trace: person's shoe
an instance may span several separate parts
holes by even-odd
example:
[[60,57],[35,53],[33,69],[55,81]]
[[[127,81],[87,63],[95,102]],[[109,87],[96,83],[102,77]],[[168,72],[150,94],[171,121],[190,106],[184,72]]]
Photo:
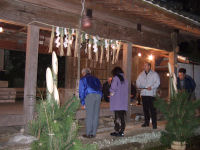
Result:
[[122,137],[124,137],[124,132],[119,132],[117,136]]
[[120,134],[117,132],[113,132],[109,134],[112,136],[118,136]]
[[83,134],[85,135],[81,135],[85,138],[93,138],[94,136],[93,135],[89,135]]
[[153,129],[157,129],[157,126],[153,126]]
[[145,123],[140,126],[142,127],[148,127],[150,125]]
[[93,135],[89,135],[89,138],[95,138],[95,136]]

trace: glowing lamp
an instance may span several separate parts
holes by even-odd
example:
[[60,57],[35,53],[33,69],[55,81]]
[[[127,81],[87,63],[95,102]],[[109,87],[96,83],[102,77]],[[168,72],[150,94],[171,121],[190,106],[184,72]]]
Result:
[[169,73],[167,73],[166,76],[169,77]]
[[89,17],[85,16],[84,18],[83,16],[82,23],[83,28],[87,28],[91,27],[92,23],[91,24],[91,19]]
[[3,32],[3,27],[0,27],[0,32]]
[[148,56],[149,61],[150,60],[153,60],[153,55],[152,54]]

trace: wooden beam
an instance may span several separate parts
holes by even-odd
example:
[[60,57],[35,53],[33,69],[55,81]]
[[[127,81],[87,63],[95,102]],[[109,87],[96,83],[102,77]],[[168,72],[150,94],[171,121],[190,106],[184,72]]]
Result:
[[130,120],[131,116],[130,100],[131,90],[131,77],[132,61],[132,43],[127,43],[129,44],[123,44],[123,69],[125,77],[128,81],[128,110],[127,119]]
[[[13,22],[24,25],[28,24],[33,21],[40,21],[46,24],[65,27],[70,27],[77,28],[79,15],[73,14],[62,10],[58,10],[47,7],[40,5],[34,5],[31,3],[21,1],[5,0],[0,0],[0,20],[7,20],[7,22]],[[90,34],[96,35],[107,38],[128,41],[132,42],[136,44],[150,47],[154,47],[160,49],[170,50],[172,46],[168,44],[170,40],[170,35],[168,34],[164,35],[154,31],[155,29],[146,28],[148,31],[139,32],[135,29],[137,25],[130,22],[129,23],[124,20],[110,16],[106,20],[113,20],[109,22],[100,19],[96,20],[96,19],[92,20],[93,26],[89,29],[85,29],[86,32]],[[39,25],[42,27],[51,28],[48,26],[44,26],[41,24]],[[103,14],[98,17],[104,18],[105,14]],[[142,27],[145,29],[145,26]]]
[[2,49],[13,50],[20,51],[24,51],[25,52],[26,47],[25,43],[20,43],[15,41],[5,40],[1,39],[0,42],[0,48]]
[[25,76],[24,95],[24,117],[25,129],[27,133],[28,131],[28,125],[29,121],[33,120],[34,116],[35,107],[36,99],[36,94],[37,76],[37,72],[38,58],[38,54],[39,36],[39,27],[31,25],[28,25],[27,45],[26,48],[26,57],[25,72]]

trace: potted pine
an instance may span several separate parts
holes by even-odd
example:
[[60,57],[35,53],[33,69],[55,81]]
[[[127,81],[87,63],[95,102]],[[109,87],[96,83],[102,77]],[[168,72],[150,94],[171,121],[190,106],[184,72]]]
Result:
[[200,107],[200,102],[199,100],[193,101],[189,100],[189,94],[185,92],[177,92],[179,93],[175,93],[170,99],[170,103],[162,99],[158,98],[157,99],[155,103],[156,108],[162,112],[167,122],[165,127],[165,131],[162,132],[160,140],[163,145],[170,146],[171,144],[171,148],[174,149],[185,150],[186,148],[186,144],[191,137],[194,136],[194,132],[197,127],[199,127],[200,123],[200,119],[195,115],[195,110]]

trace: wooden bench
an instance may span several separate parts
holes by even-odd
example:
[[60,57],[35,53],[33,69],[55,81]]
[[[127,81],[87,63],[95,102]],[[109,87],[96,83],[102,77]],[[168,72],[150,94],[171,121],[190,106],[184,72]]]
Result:
[[[14,88],[16,92],[16,98],[24,98],[24,88]],[[46,92],[46,88],[40,88],[36,90],[36,97],[40,97],[42,96],[40,95],[45,96]]]
[[8,81],[1,81],[0,79],[0,88],[7,87],[8,87]]
[[[10,102],[14,103],[16,99],[23,99],[24,97],[24,88],[7,88],[3,87],[5,88],[0,88],[0,103],[3,103]],[[44,88],[39,88],[41,89],[37,89],[36,97],[41,97],[41,93],[44,97],[46,93],[46,89]]]
[[0,88],[0,103],[11,102],[15,102],[16,96],[16,90],[13,88]]

